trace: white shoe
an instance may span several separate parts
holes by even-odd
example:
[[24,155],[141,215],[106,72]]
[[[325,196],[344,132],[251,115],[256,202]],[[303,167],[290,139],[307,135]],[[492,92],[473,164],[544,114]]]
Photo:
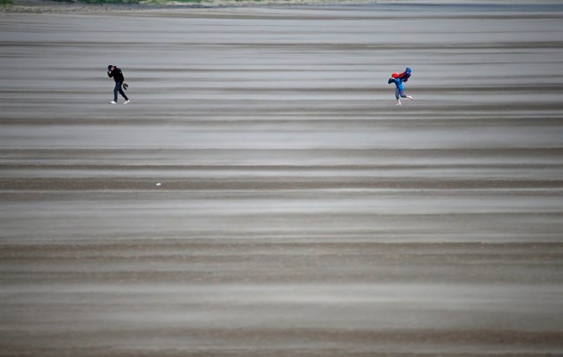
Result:
[[112,104],[118,104],[114,101],[109,102]]
[[395,104],[398,106],[402,105],[402,104],[400,101]]
[[126,104],[130,103],[130,100],[127,100],[123,103]]

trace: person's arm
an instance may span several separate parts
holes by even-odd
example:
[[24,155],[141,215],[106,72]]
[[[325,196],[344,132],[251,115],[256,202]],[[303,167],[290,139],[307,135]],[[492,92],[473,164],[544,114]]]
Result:
[[109,78],[111,78],[113,75],[112,71],[110,69],[107,73]]

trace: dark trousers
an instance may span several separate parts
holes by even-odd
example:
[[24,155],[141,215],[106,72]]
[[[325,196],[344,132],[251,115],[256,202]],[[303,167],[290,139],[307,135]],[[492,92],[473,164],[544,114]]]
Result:
[[122,82],[117,82],[115,83],[114,92],[114,101],[118,102],[117,101],[118,97],[118,91],[125,100],[128,100],[128,98],[125,94],[122,88]]

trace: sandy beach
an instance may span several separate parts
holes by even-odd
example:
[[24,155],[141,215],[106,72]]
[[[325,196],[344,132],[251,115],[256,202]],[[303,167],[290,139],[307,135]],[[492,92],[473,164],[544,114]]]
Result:
[[[243,356],[247,357],[322,356],[563,356],[563,5],[556,3],[411,2],[316,6],[160,7],[133,8],[68,5],[20,5],[0,11],[0,356]],[[111,105],[113,82],[105,73],[109,63],[122,68],[129,86],[130,105]],[[414,71],[404,90],[415,99],[396,106],[393,85],[386,84],[391,72]]]

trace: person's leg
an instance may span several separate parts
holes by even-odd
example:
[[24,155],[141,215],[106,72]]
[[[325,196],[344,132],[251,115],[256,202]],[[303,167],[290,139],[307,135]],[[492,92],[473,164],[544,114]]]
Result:
[[413,100],[412,96],[409,96],[405,94],[403,90],[401,90],[400,93],[399,92],[401,98],[408,98],[409,100]]
[[408,98],[409,100],[413,100],[412,96],[407,95],[403,93],[401,96],[403,98]]
[[401,92],[397,87],[395,94],[396,99],[397,101],[396,105],[401,105],[400,96]]
[[121,89],[121,84],[119,83],[115,83],[114,92],[114,100],[112,101],[117,102],[118,97],[118,93]]
[[124,92],[122,88],[122,83],[119,83],[119,92],[126,101],[128,101],[129,100],[125,93]]

